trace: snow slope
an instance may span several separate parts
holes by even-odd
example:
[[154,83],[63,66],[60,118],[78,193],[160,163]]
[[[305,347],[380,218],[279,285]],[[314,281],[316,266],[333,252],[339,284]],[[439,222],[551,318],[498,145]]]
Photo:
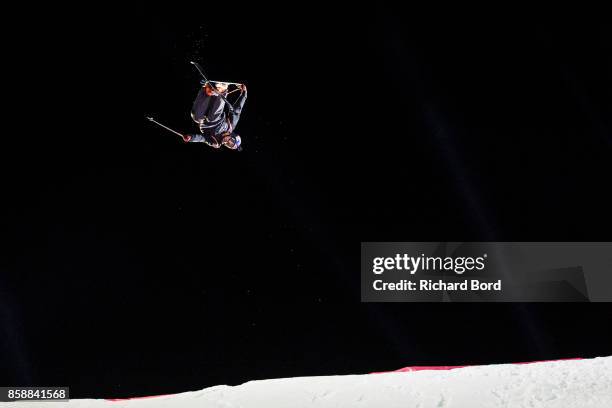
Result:
[[[61,405],[71,408],[164,408],[303,408],[307,407],[326,408],[356,407],[363,408],[459,408],[526,407],[601,408],[612,407],[612,357],[587,360],[577,360],[535,363],[523,365],[497,365],[466,367],[449,370],[428,370],[345,376],[309,377],[253,381],[237,386],[217,386],[198,391],[168,396],[116,401],[102,400],[72,400]],[[51,407],[46,403],[18,403],[13,406],[24,408],[36,406]]]

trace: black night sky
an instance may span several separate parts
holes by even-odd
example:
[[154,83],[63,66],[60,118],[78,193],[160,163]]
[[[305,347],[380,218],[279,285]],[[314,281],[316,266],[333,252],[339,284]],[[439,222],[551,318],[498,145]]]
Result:
[[[120,397],[172,393],[263,378],[387,371],[410,365],[461,365],[612,355],[612,306],[601,304],[361,304],[359,289],[359,254],[361,241],[610,241],[612,131],[610,28],[585,19],[445,18],[411,9],[325,10],[312,6],[230,7],[223,13],[202,3],[169,4],[128,9],[51,10],[62,16],[51,20],[42,8],[27,21],[39,31],[7,49],[17,55],[8,64],[20,89],[7,119],[15,130],[2,132],[2,229],[5,236],[0,267],[0,383],[4,385],[69,385],[72,397]],[[216,151],[204,145],[188,145],[144,119],[147,114],[183,131],[196,131],[188,113],[200,82],[189,60],[198,60],[213,79],[246,82],[250,95],[237,131],[243,136],[243,152]]]

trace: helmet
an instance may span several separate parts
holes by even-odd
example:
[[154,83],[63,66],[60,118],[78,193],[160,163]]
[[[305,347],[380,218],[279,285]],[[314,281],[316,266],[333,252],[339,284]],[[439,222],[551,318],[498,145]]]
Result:
[[224,146],[230,149],[235,150],[242,150],[240,149],[241,143],[241,137],[237,134],[233,132],[229,133],[228,131],[227,133],[223,134],[222,143]]

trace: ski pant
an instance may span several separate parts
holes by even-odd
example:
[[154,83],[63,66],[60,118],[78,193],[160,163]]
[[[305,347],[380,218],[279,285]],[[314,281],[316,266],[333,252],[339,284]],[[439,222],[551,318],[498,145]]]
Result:
[[247,97],[247,92],[243,92],[232,106],[232,109],[230,113],[230,117],[231,131],[233,132],[237,125]]
[[203,132],[202,127],[210,128],[216,124],[222,122],[227,113],[231,127],[230,132],[236,128],[238,122],[247,97],[247,92],[243,92],[233,104],[226,103],[227,99],[216,96],[208,96],[202,88],[199,92],[193,105],[191,113],[193,120],[200,124],[201,132]]
[[191,115],[194,121],[198,123],[206,122],[207,123],[215,123],[224,119],[226,107],[225,99],[215,95],[210,96],[206,94],[205,88],[200,89],[192,106]]
[[204,122],[200,122],[200,128],[201,134],[192,134],[189,142],[199,143],[203,142],[215,147],[221,146],[224,136],[230,133],[231,140],[229,142],[232,146],[236,146],[237,149],[240,144],[240,137],[233,132],[239,121],[248,94],[245,92],[241,94],[228,113],[228,118],[224,121],[214,128],[209,128],[205,126]]

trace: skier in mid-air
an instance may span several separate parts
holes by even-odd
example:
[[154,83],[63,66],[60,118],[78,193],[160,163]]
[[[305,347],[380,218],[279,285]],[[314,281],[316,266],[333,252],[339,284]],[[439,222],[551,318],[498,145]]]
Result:
[[[183,141],[195,143],[202,142],[214,148],[226,147],[232,150],[241,150],[241,138],[235,131],[247,97],[247,90],[246,85],[239,83],[231,83],[216,81],[209,81],[198,63],[191,62],[201,74],[203,79],[191,111],[191,116],[198,126],[201,133],[191,134],[184,134],[170,128],[151,117],[147,117],[147,119],[165,129],[181,137]],[[239,97],[232,104],[227,97],[231,94],[240,91]],[[231,84],[235,87],[232,91],[228,91]]]
[[216,83],[214,87],[207,81],[199,91],[194,102],[191,113],[192,118],[198,125],[201,133],[183,135],[184,142],[203,142],[215,148],[219,148],[222,145],[230,149],[239,149],[241,143],[241,139],[239,135],[234,132],[237,125],[247,97],[247,87],[243,84],[237,85],[240,91],[240,95],[236,101],[232,104],[227,100],[228,86],[226,83]]

